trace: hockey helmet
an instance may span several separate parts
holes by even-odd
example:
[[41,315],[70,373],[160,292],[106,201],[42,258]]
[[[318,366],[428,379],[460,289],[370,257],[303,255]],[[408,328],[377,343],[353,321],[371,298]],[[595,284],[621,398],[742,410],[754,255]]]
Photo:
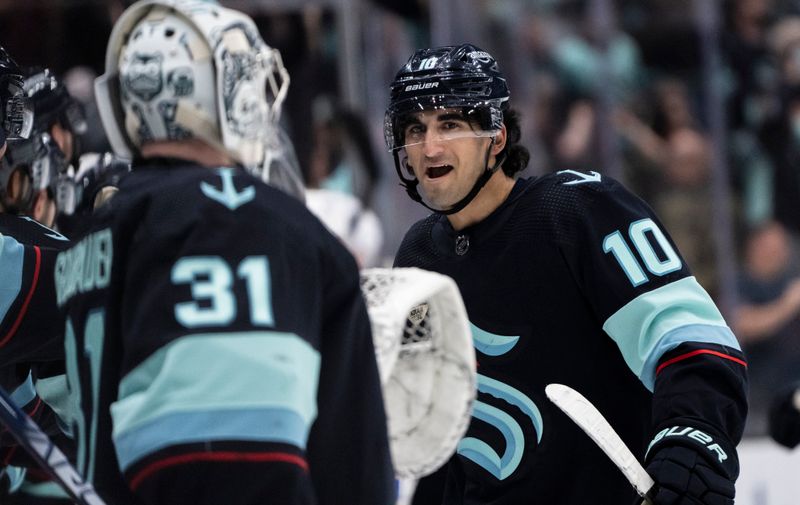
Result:
[[490,54],[471,44],[423,49],[415,52],[404,66],[400,69],[391,85],[389,105],[386,111],[384,127],[385,141],[390,151],[402,148],[405,142],[402,130],[403,121],[408,115],[431,109],[460,108],[467,117],[475,120],[483,132],[495,132],[502,127],[503,112],[507,107],[510,94],[505,78],[501,73],[495,60]]
[[35,69],[24,80],[24,93],[31,100],[34,111],[34,128],[41,132],[47,132],[53,124],[58,123],[67,129],[74,135],[80,135],[86,132],[87,124],[82,110],[79,104],[69,93],[63,81],[58,78],[48,69]]
[[6,139],[24,138],[28,137],[33,126],[33,109],[30,102],[23,92],[23,79],[21,70],[1,45],[0,47],[0,121],[2,121],[2,128],[0,128],[0,146]]
[[[36,193],[41,190],[47,190],[51,197],[57,199],[59,187],[67,176],[68,164],[63,154],[49,134],[45,133],[38,133],[27,139],[9,140],[7,150],[0,162],[0,195],[6,210],[16,213],[30,213]],[[9,182],[13,173],[21,170],[30,182],[29,190],[24,195],[17,195],[12,202],[7,192]]]
[[214,2],[194,0],[143,0],[130,6],[115,24],[107,48],[105,74],[97,79],[95,87],[101,118],[115,154],[131,159],[143,144],[155,140],[178,140],[197,137],[223,150],[235,160],[263,177],[264,164],[270,160],[269,145],[275,138],[281,107],[287,91],[289,78],[278,51],[265,44],[252,20],[242,13],[222,7]]

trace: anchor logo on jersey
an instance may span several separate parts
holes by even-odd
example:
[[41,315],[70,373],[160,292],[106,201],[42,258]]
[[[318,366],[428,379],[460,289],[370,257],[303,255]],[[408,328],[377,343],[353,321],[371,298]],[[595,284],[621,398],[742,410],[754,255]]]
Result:
[[237,191],[233,183],[233,169],[229,168],[220,168],[218,172],[222,180],[222,190],[218,189],[207,182],[201,182],[201,191],[208,197],[233,210],[251,201],[255,196],[255,189],[252,185],[246,187],[240,192]]

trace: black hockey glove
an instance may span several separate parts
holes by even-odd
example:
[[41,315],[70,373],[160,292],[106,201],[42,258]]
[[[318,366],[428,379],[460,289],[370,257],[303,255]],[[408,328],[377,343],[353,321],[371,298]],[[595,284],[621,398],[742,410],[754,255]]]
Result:
[[775,396],[769,409],[769,435],[778,443],[789,448],[793,448],[800,443],[800,411],[794,397],[800,393],[800,385],[795,386]]
[[714,434],[709,430],[685,426],[675,426],[661,430],[651,443],[646,458],[646,469],[656,483],[655,489],[651,492],[651,499],[655,505],[733,505],[735,493],[734,483],[739,472],[737,455],[734,446],[723,436]]

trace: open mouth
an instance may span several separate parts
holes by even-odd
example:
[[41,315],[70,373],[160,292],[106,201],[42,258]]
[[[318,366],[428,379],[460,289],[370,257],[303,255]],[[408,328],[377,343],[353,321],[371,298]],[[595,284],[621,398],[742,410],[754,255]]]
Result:
[[426,169],[426,177],[433,179],[439,178],[447,174],[453,170],[453,167],[450,165],[444,165],[440,166],[431,166]]

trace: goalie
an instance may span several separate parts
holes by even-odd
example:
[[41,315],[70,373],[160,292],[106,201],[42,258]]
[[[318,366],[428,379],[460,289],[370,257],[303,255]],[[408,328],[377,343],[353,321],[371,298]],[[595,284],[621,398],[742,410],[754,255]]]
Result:
[[390,504],[394,498],[394,485],[378,371],[356,265],[346,250],[297,199],[262,182],[265,178],[273,182],[277,121],[289,78],[277,51],[265,45],[250,17],[208,1],[153,0],[134,3],[117,21],[108,43],[105,74],[95,83],[102,121],[116,154],[133,159],[131,173],[121,180],[118,193],[92,213],[70,249],[58,256],[55,295],[66,316],[67,371],[76,415],[73,429],[79,448],[77,467],[107,503],[117,505]]

